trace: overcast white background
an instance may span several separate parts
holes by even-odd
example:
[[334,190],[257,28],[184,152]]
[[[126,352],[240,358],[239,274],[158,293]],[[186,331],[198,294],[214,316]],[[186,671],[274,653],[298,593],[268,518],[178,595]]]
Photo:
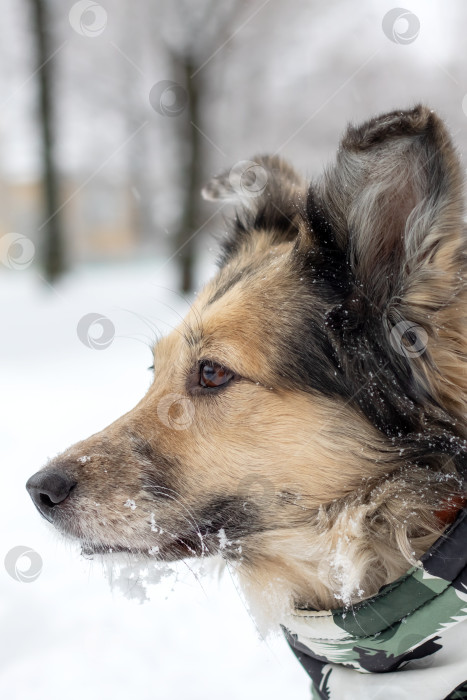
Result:
[[[0,269],[0,341],[1,559],[15,546],[26,545],[37,551],[43,559],[43,571],[33,583],[18,582],[0,565],[0,697],[24,700],[95,700],[102,698],[153,700],[306,699],[309,695],[309,680],[280,637],[263,640],[227,572],[219,582],[209,578],[198,581],[182,563],[176,585],[166,581],[150,589],[150,602],[139,604],[110,589],[99,565],[81,559],[76,547],[61,540],[36,513],[23,484],[43,463],[73,442],[99,430],[134,405],[148,388],[151,334],[140,315],[150,318],[164,332],[188,306],[176,295],[177,272],[172,262],[158,256],[137,262],[77,266],[52,288],[45,285],[36,262],[25,270]],[[209,62],[211,92],[204,168],[207,175],[258,152],[279,151],[294,161],[302,172],[316,174],[329,158],[347,121],[366,118],[377,112],[427,101],[447,119],[463,158],[467,137],[467,69],[465,57],[466,6],[463,0],[406,2],[403,6],[419,17],[421,34],[407,46],[390,41],[381,29],[382,18],[395,3],[376,0],[319,3],[302,0],[258,2],[247,2],[227,33],[228,42]],[[122,149],[129,118],[150,122],[143,146],[134,151],[154,193],[150,203],[155,231],[171,224],[177,214],[177,189],[167,184],[178,165],[166,126],[151,109],[147,98],[152,84],[166,77],[156,15],[149,9],[158,3],[109,1],[107,30],[95,39],[84,38],[72,30],[67,17],[72,2],[55,2],[54,28],[60,38],[58,151],[61,171],[83,182],[110,157],[100,174],[110,182],[127,177],[128,152]],[[34,105],[35,93],[26,1],[0,0],[0,172],[4,179],[28,182],[40,173]],[[93,351],[79,340],[75,329],[81,316],[95,311],[111,317],[116,329],[115,341],[105,351]],[[213,240],[200,246],[197,273],[198,287],[212,272]],[[39,242],[39,222],[21,233]],[[8,202],[3,201],[0,217],[9,218]],[[139,67],[133,68],[121,50]],[[172,40],[180,41],[174,26]]]

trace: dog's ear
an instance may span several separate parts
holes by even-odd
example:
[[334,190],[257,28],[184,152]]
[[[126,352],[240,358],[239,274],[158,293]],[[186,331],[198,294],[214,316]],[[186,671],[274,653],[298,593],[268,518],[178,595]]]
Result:
[[[459,425],[464,422],[467,392],[465,312],[467,302],[466,237],[463,215],[462,177],[459,161],[443,122],[426,107],[418,106],[410,111],[393,112],[348,129],[341,142],[336,163],[316,186],[310,188],[307,200],[308,236],[297,239],[312,252],[316,248],[324,260],[336,260],[339,266],[335,275],[341,282],[341,301],[328,314],[327,325],[338,339],[337,347],[342,347],[341,363],[348,362],[347,375],[358,377],[359,400],[369,414],[376,405],[375,396],[380,396],[380,406],[398,406],[399,416],[410,416],[408,396],[414,401],[413,406],[449,407],[452,415],[460,416]],[[382,411],[379,425],[390,425],[393,419]],[[377,357],[386,358],[379,363],[369,364]],[[362,382],[370,390],[360,392]]]
[[201,193],[204,199],[211,201],[223,201],[243,206],[254,211],[264,206],[266,202],[272,198],[282,200],[293,198],[300,191],[304,190],[304,181],[286,161],[277,156],[257,155],[251,160],[245,160],[235,163],[230,169],[211,179],[204,187]]
[[256,231],[267,231],[273,244],[286,240],[293,240],[297,235],[299,228],[299,211],[303,208],[306,197],[306,183],[287,162],[277,156],[258,155],[251,160],[238,162],[227,171],[211,179],[202,190],[203,198],[210,201],[221,201],[233,204],[235,208],[235,215],[233,221],[229,222],[229,237],[223,244],[223,262],[229,259],[242,241]]
[[428,313],[448,302],[460,284],[461,254],[463,231],[462,180],[459,161],[443,123],[429,108],[418,106],[412,110],[389,113],[347,130],[341,142],[335,166],[327,171],[321,183],[310,191],[308,206],[311,227],[316,220],[324,221],[332,234],[336,246],[345,252],[356,283],[371,302],[381,310],[395,297],[404,303],[422,303]]

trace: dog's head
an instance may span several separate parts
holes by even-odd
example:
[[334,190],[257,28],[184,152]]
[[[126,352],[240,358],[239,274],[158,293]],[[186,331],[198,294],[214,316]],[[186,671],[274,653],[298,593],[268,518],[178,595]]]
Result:
[[464,237],[461,175],[458,160],[441,120],[427,108],[418,107],[410,111],[390,113],[345,132],[335,163],[318,182],[309,185],[278,157],[257,157],[214,179],[204,190],[205,198],[232,200],[237,206],[216,277],[202,291],[182,324],[154,347],[154,381],[147,394],[134,409],[97,434],[69,448],[31,478],[27,486],[39,512],[65,534],[79,539],[87,551],[135,551],[166,560],[221,552],[226,558],[237,559],[252,576],[284,575],[292,557],[303,562],[312,556],[311,528],[322,533],[324,511],[334,512],[328,523],[335,523],[342,511],[339,505],[359,492],[360,504],[369,502],[368,493],[380,494],[366,514],[376,523],[393,508],[383,486],[397,474],[415,511],[420,498],[435,505],[436,487],[423,492],[426,474],[454,473],[460,469],[466,392]]

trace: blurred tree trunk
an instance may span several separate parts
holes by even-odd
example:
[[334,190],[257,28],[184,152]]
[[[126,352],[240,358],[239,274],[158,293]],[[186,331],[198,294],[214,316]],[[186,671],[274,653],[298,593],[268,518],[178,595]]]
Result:
[[[147,41],[153,41],[147,26],[150,9],[144,1],[137,3],[120,3],[120,7],[115,7],[114,22],[118,21],[121,26],[121,34],[118,38],[118,44],[126,55],[132,57],[133,61],[123,60],[121,64],[119,85],[123,99],[117,108],[124,118],[128,141],[125,151],[127,155],[127,176],[130,187],[130,225],[135,244],[143,254],[152,254],[155,248],[155,222],[153,206],[154,194],[153,172],[151,166],[151,143],[148,129],[140,128],[147,118],[147,104],[141,100],[145,87],[143,80],[144,74],[139,66],[143,66]],[[156,12],[154,19],[158,17]]]
[[[216,0],[207,0],[183,45],[176,47],[166,42],[175,78],[187,91],[187,105],[178,123],[180,140],[185,147],[183,164],[185,169],[185,175],[182,218],[174,242],[181,273],[181,288],[184,293],[193,290],[193,276],[198,232],[202,226],[201,214],[202,210],[201,190],[205,174],[204,168],[205,126],[205,110],[208,103],[209,73],[198,69],[212,49],[223,45],[223,41],[229,38],[228,32],[232,21],[240,12],[246,4],[245,0],[233,0],[229,3],[221,3]],[[181,24],[190,25],[190,2],[185,3],[181,2],[179,8],[183,14],[179,18]]]
[[196,249],[196,232],[200,225],[201,190],[203,177],[202,136],[198,127],[203,123],[202,112],[203,83],[201,78],[191,78],[196,68],[190,56],[178,56],[172,60],[176,62],[181,84],[185,86],[187,93],[187,102],[180,128],[182,132],[180,135],[185,151],[184,155],[185,179],[183,197],[183,213],[179,228],[175,237],[175,247],[181,272],[181,290],[186,293],[192,290],[194,285],[193,272]]
[[59,207],[58,176],[53,157],[53,103],[52,88],[53,72],[51,56],[52,50],[49,34],[50,22],[48,15],[47,0],[29,0],[32,12],[32,26],[34,37],[34,44],[36,68],[38,80],[38,116],[42,148],[43,188],[43,205],[46,223],[44,227],[43,256],[43,262],[46,278],[51,282],[64,272],[65,268],[63,234],[61,229],[60,218],[57,213]]

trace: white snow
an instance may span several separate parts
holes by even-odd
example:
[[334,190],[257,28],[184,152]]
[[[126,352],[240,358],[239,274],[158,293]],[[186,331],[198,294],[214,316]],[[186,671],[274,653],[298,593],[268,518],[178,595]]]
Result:
[[[151,357],[146,344],[153,339],[143,319],[152,318],[163,333],[189,306],[164,288],[174,288],[174,270],[155,261],[146,265],[88,270],[75,273],[52,291],[42,283],[36,271],[0,271],[0,320],[3,338],[0,347],[0,425],[2,504],[0,509],[1,559],[14,547],[26,544],[41,555],[44,569],[34,582],[22,584],[0,567],[0,697],[23,700],[98,700],[102,698],[146,700],[259,700],[308,699],[310,682],[281,636],[262,641],[227,569],[220,580],[199,573],[190,562],[151,569],[125,572],[126,558],[116,558],[112,564],[81,558],[78,545],[63,540],[36,512],[24,487],[27,478],[53,456],[76,441],[94,433],[131,408],[139,400],[149,385]],[[75,329],[81,316],[95,311],[111,317],[116,329],[115,341],[104,350],[92,350],[79,340]],[[122,584],[134,586],[134,598],[129,600]],[[115,582],[111,591],[105,578],[105,567]]]
[[220,550],[224,550],[227,546],[229,543],[229,541],[226,535],[224,528],[221,528],[218,533],[219,545]]

